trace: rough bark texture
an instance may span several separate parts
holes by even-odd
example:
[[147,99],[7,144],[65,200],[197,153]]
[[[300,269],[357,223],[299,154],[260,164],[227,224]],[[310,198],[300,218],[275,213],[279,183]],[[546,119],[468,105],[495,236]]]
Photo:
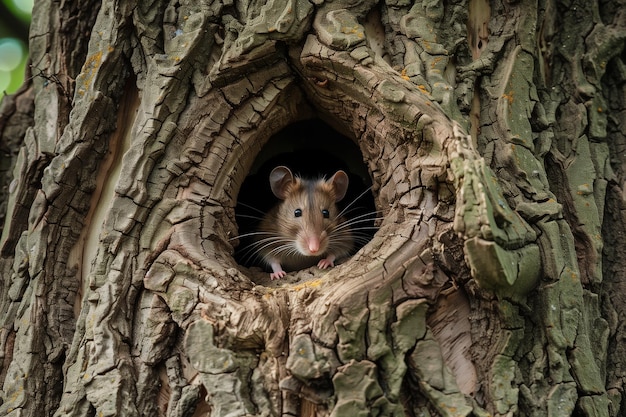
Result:
[[[367,416],[617,416],[626,414],[626,323],[626,220],[624,209],[626,123],[625,7],[620,1],[349,1],[246,1],[58,2],[37,2],[30,37],[32,77],[15,96],[4,98],[0,110],[2,240],[0,244],[0,348],[1,416]],[[234,211],[240,188],[265,143],[289,124],[312,117],[325,121],[357,144],[370,174],[375,203],[385,217],[373,239],[349,260],[325,272],[312,267],[271,283],[264,272],[239,266],[232,257],[238,229]]]

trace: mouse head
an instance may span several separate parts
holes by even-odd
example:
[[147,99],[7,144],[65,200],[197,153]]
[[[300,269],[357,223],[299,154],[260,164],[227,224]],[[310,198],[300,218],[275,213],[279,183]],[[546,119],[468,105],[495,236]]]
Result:
[[325,252],[328,248],[330,236],[337,225],[339,214],[335,203],[344,198],[349,182],[347,174],[343,171],[338,171],[329,179],[310,180],[294,177],[292,173],[287,167],[279,166],[270,173],[270,183],[273,194],[284,202],[279,207],[277,223],[278,229],[293,242],[300,253],[306,256],[318,256]]

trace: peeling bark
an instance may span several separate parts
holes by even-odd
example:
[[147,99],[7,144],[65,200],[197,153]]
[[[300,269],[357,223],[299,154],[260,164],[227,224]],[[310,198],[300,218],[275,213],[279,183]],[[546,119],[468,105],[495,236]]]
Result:
[[[262,3],[230,2],[84,2],[72,5],[46,1],[36,4],[30,43],[33,76],[15,96],[4,98],[0,112],[3,229],[0,244],[0,352],[0,414],[12,416],[245,416],[418,416],[619,416],[626,410],[622,317],[626,312],[623,257],[626,222],[623,212],[625,122],[624,9],[613,2],[436,2],[372,1],[306,2],[279,0]],[[298,121],[322,120],[355,143],[363,158],[343,161],[352,166],[363,163],[381,219],[374,237],[353,256],[330,270],[309,268],[276,282],[258,268],[238,265],[233,256],[239,232],[235,210],[245,178],[256,168],[256,158],[275,135]]]

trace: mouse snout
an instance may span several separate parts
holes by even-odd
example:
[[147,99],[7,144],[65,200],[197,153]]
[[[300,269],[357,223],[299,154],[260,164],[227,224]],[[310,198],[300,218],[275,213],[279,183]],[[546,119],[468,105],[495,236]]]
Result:
[[307,256],[317,256],[322,254],[326,249],[325,245],[324,236],[320,236],[314,233],[313,234],[303,235],[299,240],[300,251]]
[[319,239],[315,236],[313,236],[308,239],[307,243],[309,251],[313,254],[315,254],[319,251],[320,245]]

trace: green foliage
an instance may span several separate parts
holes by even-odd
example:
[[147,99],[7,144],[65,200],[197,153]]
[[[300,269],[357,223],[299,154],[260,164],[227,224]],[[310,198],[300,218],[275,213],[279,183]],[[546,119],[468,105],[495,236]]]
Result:
[[33,0],[2,0],[0,3],[0,95],[9,94],[14,93],[20,86],[23,82],[26,64],[28,57],[28,27],[30,22]]

